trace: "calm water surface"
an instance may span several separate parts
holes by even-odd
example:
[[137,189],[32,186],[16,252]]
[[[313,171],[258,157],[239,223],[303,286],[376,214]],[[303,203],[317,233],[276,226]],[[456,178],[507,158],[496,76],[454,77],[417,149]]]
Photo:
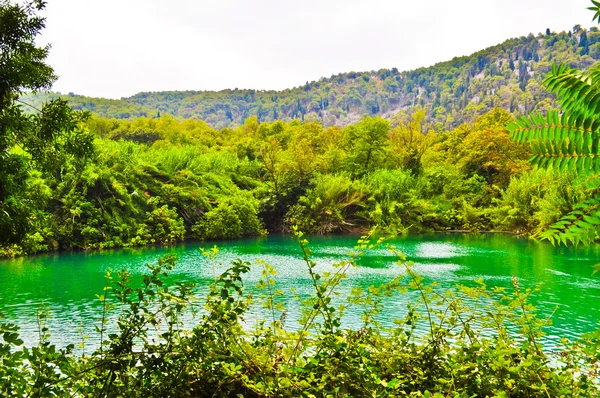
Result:
[[[437,282],[440,289],[450,288],[459,283],[468,284],[482,277],[489,286],[512,287],[511,276],[518,276],[521,287],[532,287],[542,281],[542,292],[535,297],[534,303],[542,314],[551,314],[558,305],[546,343],[554,344],[562,337],[574,338],[598,327],[600,318],[600,275],[592,276],[592,266],[600,261],[600,246],[582,248],[555,248],[550,245],[504,235],[471,235],[437,234],[400,238],[391,242],[416,264],[414,269],[429,280]],[[93,340],[95,335],[94,326],[101,314],[101,306],[95,295],[101,293],[105,283],[104,275],[108,269],[126,269],[134,275],[140,275],[146,271],[145,264],[154,263],[159,256],[175,252],[180,260],[170,279],[174,281],[196,281],[199,293],[205,293],[208,285],[213,279],[213,268],[200,252],[200,247],[210,247],[213,243],[186,245],[168,248],[155,248],[89,253],[58,254],[0,261],[0,311],[20,327],[27,344],[37,342],[36,311],[43,302],[51,311],[50,328],[53,334],[53,341],[61,345],[80,342],[81,330]],[[266,260],[278,270],[277,284],[289,296],[288,323],[293,328],[296,316],[291,288],[295,288],[301,296],[311,291],[306,265],[301,261],[299,247],[294,238],[285,236],[270,236],[264,238],[219,242],[219,270],[238,257],[253,262],[258,259]],[[360,267],[350,269],[342,289],[349,292],[352,287],[381,284],[402,273],[395,257],[384,247],[369,252],[360,262]],[[310,237],[313,254],[321,271],[332,270],[332,264],[345,258],[356,242],[356,237]],[[404,312],[409,295],[386,300],[383,321],[390,321]],[[246,278],[249,293],[254,291],[253,285],[261,278],[262,267],[254,266]],[[359,309],[350,309],[345,320],[347,326],[360,327]],[[257,308],[250,317],[260,318],[265,315]]]

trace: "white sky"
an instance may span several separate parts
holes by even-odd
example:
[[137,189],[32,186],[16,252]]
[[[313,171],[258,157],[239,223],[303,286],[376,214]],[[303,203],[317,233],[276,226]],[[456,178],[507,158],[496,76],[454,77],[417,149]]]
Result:
[[574,25],[593,26],[587,0],[262,0],[50,0],[44,13],[47,18],[47,27],[41,41],[53,44],[49,61],[60,77],[53,89],[60,92],[112,98],[126,97],[142,91],[183,90],[217,90],[229,88],[280,89],[290,88],[341,72],[374,70],[396,67],[403,72],[472,53],[511,38],[545,31],[546,27],[554,31],[570,30]]

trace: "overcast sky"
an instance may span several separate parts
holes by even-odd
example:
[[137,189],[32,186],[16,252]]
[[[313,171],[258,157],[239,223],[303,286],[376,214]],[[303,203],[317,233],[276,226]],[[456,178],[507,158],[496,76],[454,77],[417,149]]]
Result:
[[402,71],[429,65],[472,53],[514,37],[541,32],[548,28],[554,31],[570,30],[574,25],[592,26],[592,12],[587,10],[590,0],[256,0],[49,0],[45,13],[47,25],[41,40],[52,44],[49,61],[60,77],[53,89],[57,91],[112,98],[126,97],[142,91],[185,90],[217,90],[231,88],[276,89],[290,88],[340,72],[376,70],[395,67]]

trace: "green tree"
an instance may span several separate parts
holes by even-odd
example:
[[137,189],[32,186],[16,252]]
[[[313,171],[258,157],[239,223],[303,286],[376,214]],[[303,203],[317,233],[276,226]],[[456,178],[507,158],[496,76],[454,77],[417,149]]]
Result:
[[69,159],[83,161],[92,150],[92,136],[79,129],[80,123],[86,118],[86,114],[72,111],[64,101],[56,100],[48,103],[34,115],[28,115],[23,111],[19,97],[24,91],[49,89],[56,78],[52,69],[44,62],[48,54],[49,46],[41,47],[36,46],[35,39],[40,30],[44,28],[45,20],[36,14],[45,7],[45,2],[41,0],[13,4],[7,0],[1,0],[0,5],[0,243],[14,243],[20,241],[32,226],[28,219],[36,206],[25,194],[26,180],[33,165],[42,171],[60,174],[60,166]]
[[378,117],[365,117],[360,122],[345,129],[345,144],[348,154],[348,169],[353,175],[360,176],[364,175],[380,167],[385,157],[386,150],[389,145],[387,136],[390,130],[390,125],[388,121]]
[[413,175],[417,175],[421,173],[422,169],[421,159],[425,151],[432,145],[435,138],[435,134],[429,134],[426,127],[423,122],[426,116],[426,112],[422,109],[419,109],[406,120],[402,120],[401,115],[397,115],[396,119],[397,126],[393,128],[389,135],[389,138],[392,151],[392,157],[396,157],[396,165],[402,168],[410,171]]

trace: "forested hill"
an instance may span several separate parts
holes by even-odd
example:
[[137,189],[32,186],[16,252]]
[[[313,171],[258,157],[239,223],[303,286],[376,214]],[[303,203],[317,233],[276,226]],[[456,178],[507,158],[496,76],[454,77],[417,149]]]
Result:
[[[515,113],[527,113],[536,109],[543,110],[553,105],[553,101],[539,85],[553,63],[565,62],[576,68],[585,69],[600,58],[600,33],[597,28],[584,29],[577,25],[569,32],[556,33],[552,32],[513,39],[471,55],[408,72],[400,72],[396,68],[367,72],[353,72],[336,75],[295,88],[281,91],[247,90],[146,92],[118,100],[92,98],[70,94],[61,96],[68,99],[74,109],[87,109],[98,115],[118,119],[133,119],[141,116],[158,117],[171,114],[179,118],[202,119],[215,128],[233,127],[242,124],[247,117],[254,115],[261,121],[300,119],[320,120],[325,126],[354,123],[365,115],[391,116],[403,110],[410,112],[411,107],[420,106],[426,109],[429,122],[440,129],[453,127],[463,122],[469,122],[495,107],[500,107]],[[27,99],[35,105],[55,94],[38,94]]]

